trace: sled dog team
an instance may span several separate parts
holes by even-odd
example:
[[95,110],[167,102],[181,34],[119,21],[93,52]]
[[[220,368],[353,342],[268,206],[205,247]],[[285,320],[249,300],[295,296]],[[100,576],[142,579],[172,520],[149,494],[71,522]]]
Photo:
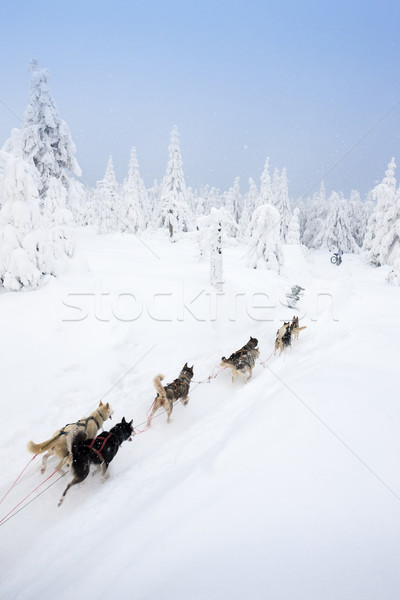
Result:
[[[48,458],[55,454],[60,460],[57,469],[68,466],[73,477],[61,496],[59,507],[62,503],[66,494],[71,487],[85,480],[89,473],[91,464],[97,465],[102,471],[104,477],[108,477],[108,466],[116,455],[122,443],[127,440],[131,441],[134,434],[133,421],[127,422],[124,418],[112,428],[97,435],[107,419],[111,419],[114,411],[108,403],[104,404],[100,401],[99,406],[87,417],[65,426],[54,433],[50,439],[38,444],[31,441],[27,444],[28,450],[34,454],[45,453],[42,459],[41,472],[45,471]],[[169,423],[174,403],[179,400],[187,406],[190,386],[194,371],[186,362],[177,378],[165,386],[161,383],[164,378],[161,374],[154,377],[153,383],[157,393],[149,417],[149,423],[157,410],[162,407],[167,414],[167,420]],[[231,368],[233,383],[240,374],[246,383],[251,377],[259,352],[257,339],[250,337],[249,341],[240,349],[231,354],[229,358],[223,357],[219,366]],[[299,327],[299,317],[293,317],[292,322],[286,322],[277,330],[274,353],[280,350],[280,354],[291,346],[292,339],[297,339],[300,331],[306,327]]]

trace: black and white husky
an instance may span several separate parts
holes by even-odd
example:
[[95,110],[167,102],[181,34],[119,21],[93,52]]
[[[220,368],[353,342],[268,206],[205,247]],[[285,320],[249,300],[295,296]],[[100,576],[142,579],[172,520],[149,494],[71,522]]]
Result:
[[107,476],[107,470],[110,463],[116,455],[122,443],[127,440],[130,440],[133,433],[132,421],[128,423],[124,417],[121,422],[111,428],[109,432],[104,431],[94,439],[86,439],[85,433],[80,431],[72,438],[71,445],[71,451],[72,457],[71,470],[74,477],[64,491],[58,505],[62,504],[66,494],[71,487],[85,480],[89,473],[91,464],[102,465],[103,476]]

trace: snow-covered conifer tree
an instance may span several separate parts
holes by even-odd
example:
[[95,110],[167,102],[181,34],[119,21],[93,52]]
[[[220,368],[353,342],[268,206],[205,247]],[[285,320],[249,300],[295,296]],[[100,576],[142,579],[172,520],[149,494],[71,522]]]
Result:
[[47,190],[45,195],[44,210],[43,214],[53,250],[55,258],[61,258],[65,253],[68,257],[73,255],[74,245],[71,228],[73,220],[72,212],[66,207],[67,191],[59,178],[51,177],[48,181]]
[[299,208],[296,207],[293,212],[291,219],[289,223],[287,238],[287,244],[291,244],[300,245],[300,236],[299,213]]
[[81,176],[81,170],[75,157],[76,148],[72,140],[68,126],[60,117],[49,90],[48,81],[49,74],[47,70],[38,68],[36,60],[31,62],[31,81],[29,93],[28,105],[24,114],[24,121],[22,127],[22,135],[24,159],[32,161],[40,176],[39,190],[41,207],[43,207],[46,194],[51,178],[59,179],[64,186],[68,189],[68,177],[65,171],[66,169],[76,176]]
[[364,247],[368,252],[367,256],[370,263],[376,266],[380,266],[384,264],[393,264],[394,260],[393,251],[396,253],[397,238],[396,227],[398,212],[398,195],[396,191],[396,180],[394,176],[396,165],[393,157],[385,173],[385,177],[380,184],[375,187],[373,191],[373,196],[377,203],[374,211],[369,220],[364,242]]
[[328,200],[328,211],[322,237],[322,246],[331,249],[339,249],[345,252],[355,252],[358,248],[352,234],[352,228],[347,213],[343,196],[339,196],[336,192],[332,192]]
[[267,157],[261,177],[260,193],[257,201],[254,208],[258,208],[258,206],[268,204],[273,204],[272,191],[271,182],[271,178],[269,170],[269,157]]
[[272,200],[271,204],[277,209],[280,216],[280,234],[282,243],[286,243],[289,224],[291,217],[291,212],[288,188],[288,181],[285,167],[280,174],[278,169],[274,170],[272,185]]
[[100,233],[105,234],[120,231],[129,231],[129,224],[120,218],[120,211],[121,213],[119,188],[117,182],[114,169],[112,157],[110,155],[103,180],[98,181],[93,195],[93,199],[95,214],[95,222]]
[[250,224],[250,246],[247,255],[248,261],[248,265],[253,268],[265,268],[269,270],[279,271],[282,264],[282,257],[280,231],[280,216],[276,208],[271,205],[267,204],[258,207],[253,213]]
[[159,184],[158,180],[154,180],[153,184],[147,191],[148,202],[147,221],[147,227],[153,230],[157,228],[158,224],[160,202],[161,190],[161,184]]
[[352,190],[350,196],[350,201],[346,205],[347,210],[351,226],[352,234],[358,246],[361,247],[363,243],[364,238],[366,229],[365,218],[365,209],[359,194],[357,190]]
[[186,186],[183,172],[178,130],[175,125],[171,133],[169,149],[169,159],[162,185],[158,222],[158,227],[168,227],[169,233],[170,241],[175,241],[181,232],[189,231],[192,226],[192,218],[188,203]]
[[249,189],[244,198],[244,206],[246,206],[248,214],[251,215],[258,206],[259,202],[260,195],[256,183],[251,176],[249,179]]
[[89,190],[79,181],[73,178],[70,178],[67,200],[67,206],[72,212],[74,222],[79,226],[84,226],[88,225],[89,199]]
[[240,190],[240,178],[236,177],[233,185],[224,195],[224,206],[227,211],[231,214],[235,222],[239,223],[242,211],[243,205],[243,199]]
[[317,249],[321,247],[325,228],[325,223],[328,211],[325,187],[323,180],[321,183],[320,190],[311,198],[307,198],[305,210],[306,218],[303,234],[301,239],[302,243],[308,247]]
[[147,220],[146,215],[148,211],[148,206],[147,191],[140,174],[138,161],[135,147],[132,147],[129,164],[128,177],[123,183],[121,205],[121,220],[128,226],[127,231],[135,233],[139,230],[145,229]]
[[11,291],[17,291],[25,287],[37,288],[41,283],[44,275],[53,273],[54,266],[51,249],[49,245],[43,225],[43,218],[40,213],[38,205],[38,191],[37,172],[32,163],[24,159],[23,155],[21,130],[13,129],[10,140],[14,153],[0,151],[0,162],[4,170],[4,178],[2,179],[0,195],[2,202],[0,213],[0,282],[5,289]]

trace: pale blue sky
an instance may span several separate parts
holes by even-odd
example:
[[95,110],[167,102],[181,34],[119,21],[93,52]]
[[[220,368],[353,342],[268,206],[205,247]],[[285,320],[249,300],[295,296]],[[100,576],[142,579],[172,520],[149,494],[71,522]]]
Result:
[[[381,177],[392,155],[400,161],[400,7],[396,1],[242,1],[117,1],[11,1],[3,0],[0,33],[2,52],[0,99],[21,117],[26,106],[29,83],[28,63],[34,57],[51,72],[50,87],[61,116],[67,121],[77,148],[84,181],[91,186],[103,175],[109,153],[113,156],[119,181],[126,175],[131,145],[136,146],[142,174],[147,186],[164,175],[168,154],[169,133],[175,123],[179,128],[186,184],[196,187],[207,183],[226,189],[238,175],[244,192],[250,175],[258,182],[266,157],[270,156],[272,167],[287,167],[291,197],[303,196],[324,175],[326,187],[348,194],[353,187],[364,193]],[[0,144],[7,138],[12,127],[18,126],[18,119],[0,102]],[[380,119],[379,123],[328,176],[327,171]],[[397,106],[384,117],[397,101]]]

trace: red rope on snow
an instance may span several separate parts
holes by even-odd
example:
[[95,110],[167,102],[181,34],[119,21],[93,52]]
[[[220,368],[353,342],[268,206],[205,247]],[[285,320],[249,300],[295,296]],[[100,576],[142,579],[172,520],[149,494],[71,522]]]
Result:
[[27,464],[18,476],[17,478],[8,490],[1,499],[0,502],[1,505],[2,503],[7,496],[17,483],[23,474],[29,466],[33,460],[37,457],[37,454],[35,454],[32,458]]
[[273,355],[274,354],[274,350],[273,350],[268,358],[263,361],[260,361],[260,363],[265,369],[265,363],[267,363]]

